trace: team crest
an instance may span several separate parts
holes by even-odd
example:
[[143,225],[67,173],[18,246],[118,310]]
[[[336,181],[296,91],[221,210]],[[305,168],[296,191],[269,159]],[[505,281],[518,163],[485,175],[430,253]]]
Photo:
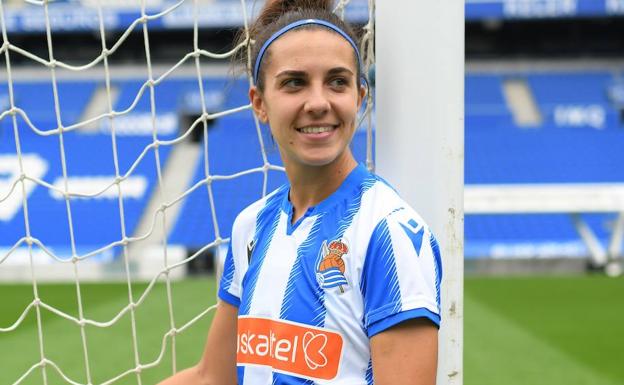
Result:
[[348,285],[345,275],[345,263],[342,257],[350,251],[346,243],[342,239],[331,241],[327,246],[327,241],[323,241],[321,252],[317,261],[316,276],[318,282],[321,288],[327,289],[338,287],[343,294],[345,290],[343,286]]

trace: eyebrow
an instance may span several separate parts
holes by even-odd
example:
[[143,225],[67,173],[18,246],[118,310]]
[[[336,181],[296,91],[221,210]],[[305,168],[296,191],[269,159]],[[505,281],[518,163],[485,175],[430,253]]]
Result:
[[[293,70],[286,70],[277,74],[276,77],[292,76],[293,77],[305,77],[307,76],[307,72],[303,71]],[[350,74],[354,73],[349,69],[345,67],[337,67],[330,69],[328,72],[329,75],[335,75],[337,74],[346,72]]]
[[331,75],[333,75],[341,73],[346,72],[350,74],[354,74],[353,73],[350,69],[343,67],[335,67],[337,68],[333,68],[327,72]]
[[293,77],[304,77],[306,76],[306,72],[304,71],[290,70],[286,70],[277,74],[276,77],[292,76]]

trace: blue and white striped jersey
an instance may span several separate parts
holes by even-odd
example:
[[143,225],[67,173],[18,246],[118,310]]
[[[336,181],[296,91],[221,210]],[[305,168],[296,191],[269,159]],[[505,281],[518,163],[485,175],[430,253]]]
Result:
[[301,219],[292,225],[292,207],[288,198],[289,186],[282,187],[242,211],[235,221],[231,241],[219,290],[219,298],[239,308],[237,351],[238,385],[287,384],[330,384],[358,385],[372,384],[372,368],[368,338],[407,319],[425,317],[440,325],[440,284],[442,273],[439,249],[436,240],[422,219],[398,195],[389,185],[360,165],[351,172],[336,192],[315,207],[309,209]]

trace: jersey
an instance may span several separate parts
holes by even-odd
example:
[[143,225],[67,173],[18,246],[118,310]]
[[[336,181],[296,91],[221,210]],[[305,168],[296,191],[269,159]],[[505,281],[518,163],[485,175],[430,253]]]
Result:
[[288,197],[289,187],[285,185],[243,210],[234,221],[232,236],[219,291],[220,299],[238,307],[237,370],[239,385],[310,384],[364,385],[373,383],[369,338],[407,319],[425,317],[440,326],[440,286],[442,270],[438,244],[423,220],[398,195],[386,182],[359,164],[347,177],[335,192],[316,206],[310,208],[295,224],[291,221],[293,210]]

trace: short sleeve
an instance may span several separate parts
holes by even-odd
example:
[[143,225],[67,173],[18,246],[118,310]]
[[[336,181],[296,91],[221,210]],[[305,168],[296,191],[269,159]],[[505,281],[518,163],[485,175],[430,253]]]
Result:
[[360,287],[362,292],[364,305],[364,325],[370,337],[408,319],[425,317],[438,326],[440,322],[440,284],[442,276],[441,258],[437,241],[426,225],[415,214],[411,215],[406,209],[395,215],[390,215],[378,223],[373,232],[369,242],[363,267]]
[[236,267],[232,250],[232,242],[230,242],[225,260],[223,273],[220,282],[218,295],[220,299],[236,307],[240,307],[240,287],[234,278],[237,276],[236,271]]

